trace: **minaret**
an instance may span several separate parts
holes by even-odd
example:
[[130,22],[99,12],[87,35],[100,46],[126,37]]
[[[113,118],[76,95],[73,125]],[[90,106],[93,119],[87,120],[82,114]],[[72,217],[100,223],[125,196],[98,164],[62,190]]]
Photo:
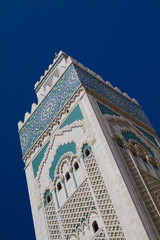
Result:
[[44,74],[35,85],[35,90],[39,103],[33,103],[30,113],[26,112],[24,122],[20,121],[18,125],[23,158],[35,230],[37,240],[63,240],[141,240],[160,240],[160,142],[155,131],[140,105],[135,99],[131,99],[126,93],[122,93],[119,88],[112,86],[110,82],[105,82],[101,77],[64,53],[60,51]]

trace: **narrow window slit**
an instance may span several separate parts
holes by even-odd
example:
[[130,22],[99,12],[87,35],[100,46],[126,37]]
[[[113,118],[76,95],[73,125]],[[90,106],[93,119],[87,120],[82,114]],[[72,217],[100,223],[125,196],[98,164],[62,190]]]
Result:
[[92,224],[93,230],[95,234],[99,229],[99,227],[96,221],[95,220]]
[[62,186],[60,182],[57,184],[57,188],[59,192],[62,188]]
[[70,175],[68,171],[65,176],[66,177],[66,181],[68,181],[70,179]]

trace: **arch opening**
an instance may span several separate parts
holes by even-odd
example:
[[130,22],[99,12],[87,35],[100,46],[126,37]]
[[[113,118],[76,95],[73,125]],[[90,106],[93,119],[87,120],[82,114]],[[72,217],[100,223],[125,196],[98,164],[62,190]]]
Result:
[[99,225],[98,227],[97,221],[94,221],[92,224],[93,230],[95,234],[99,229]]

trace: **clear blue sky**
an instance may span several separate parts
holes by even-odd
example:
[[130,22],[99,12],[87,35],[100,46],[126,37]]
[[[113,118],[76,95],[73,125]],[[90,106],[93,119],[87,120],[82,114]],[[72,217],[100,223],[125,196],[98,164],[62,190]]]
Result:
[[30,240],[35,239],[25,176],[17,128],[17,122],[24,119],[24,115],[26,111],[30,111],[32,102],[37,102],[34,90],[34,85],[53,60],[55,52],[62,50],[107,80],[139,101],[154,127],[160,136],[160,112],[159,108],[160,84],[160,1],[122,0],[99,0],[95,1],[85,0],[78,1],[66,0],[0,0],[0,65],[1,87],[0,101],[1,117],[1,166],[0,183],[1,195],[0,199],[1,213],[1,227],[0,234],[2,239]]

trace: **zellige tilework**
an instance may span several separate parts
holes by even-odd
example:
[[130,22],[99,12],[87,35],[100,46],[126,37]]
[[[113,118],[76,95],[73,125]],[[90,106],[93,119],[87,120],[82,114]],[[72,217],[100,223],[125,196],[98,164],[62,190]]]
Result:
[[80,85],[80,82],[78,78],[77,71],[76,73],[73,63],[67,70],[63,76],[61,77],[57,83],[46,97],[39,106],[38,108],[32,115],[20,131],[19,133],[20,135],[20,139],[22,151],[22,154],[25,155],[33,144],[35,143],[38,138],[62,108],[76,90]]
[[110,101],[130,114],[151,127],[151,125],[149,121],[142,109],[142,108],[137,105],[125,97],[109,87],[104,83],[100,81],[83,70],[77,66],[73,64],[71,64],[63,75],[58,81],[51,91],[44,99],[37,109],[32,115],[19,132],[20,136],[20,140],[22,149],[22,154],[24,155],[28,152],[31,147],[37,140],[42,133],[51,122],[58,113],[63,107],[80,85],[82,84],[86,86],[100,95]]

